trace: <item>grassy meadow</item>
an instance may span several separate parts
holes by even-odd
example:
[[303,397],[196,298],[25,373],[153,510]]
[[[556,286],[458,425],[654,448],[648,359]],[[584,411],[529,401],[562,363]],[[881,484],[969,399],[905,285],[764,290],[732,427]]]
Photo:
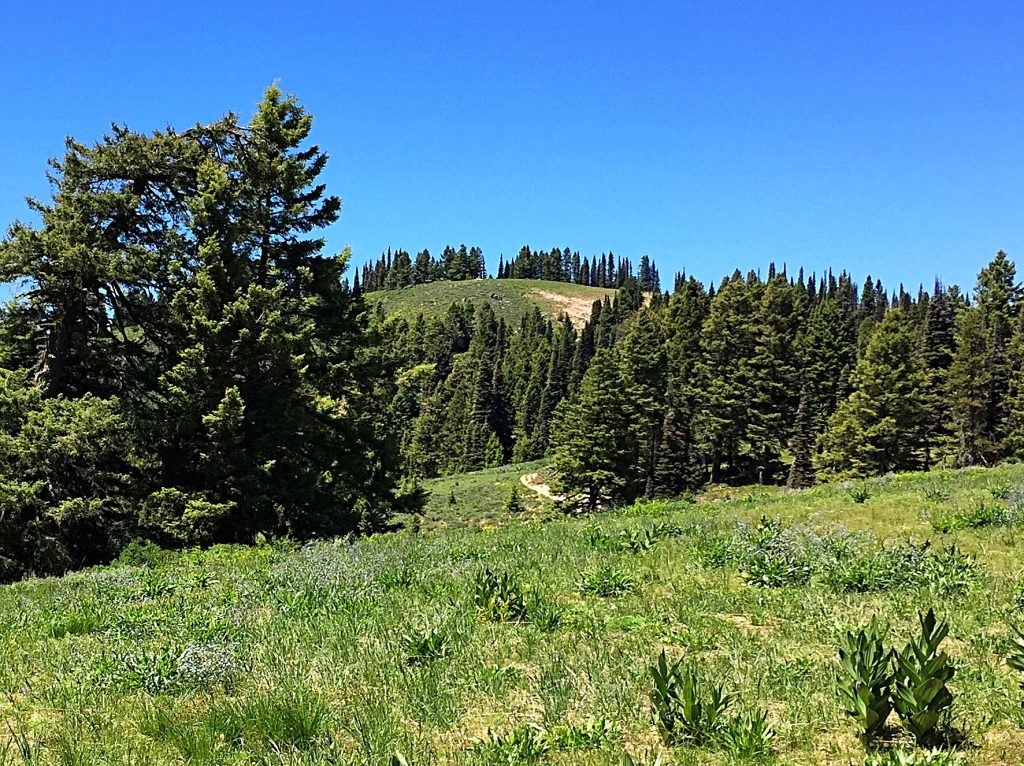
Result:
[[605,297],[614,297],[616,290],[562,282],[528,279],[485,279],[460,281],[439,281],[393,290],[367,293],[369,301],[382,303],[387,314],[413,319],[421,311],[426,317],[443,316],[453,302],[465,300],[476,303],[489,302],[497,315],[513,325],[537,306],[545,316],[553,319],[566,312],[579,326],[590,317],[592,303]]
[[[951,626],[943,645],[955,664],[952,715],[940,725],[939,754],[910,756],[912,742],[893,713],[871,763],[1024,763],[1024,694],[1004,658],[1011,625],[1023,620],[1020,580],[1024,567],[1024,466],[999,469],[907,475],[786,494],[776,487],[713,491],[693,502],[654,502],[583,518],[560,517],[538,504],[517,515],[495,512],[521,469],[486,472],[438,482],[422,528],[362,540],[215,548],[174,554],[141,547],[129,550],[117,564],[53,579],[28,581],[0,589],[2,718],[0,764],[479,764],[723,764],[727,763],[862,764],[866,753],[836,694],[837,648],[844,634],[876,617],[898,647],[916,631],[918,610],[931,608]],[[652,704],[651,667],[662,653],[694,671],[702,689],[718,686],[734,697],[727,712],[729,736],[664,744]],[[450,492],[455,493],[454,523],[441,524]]]

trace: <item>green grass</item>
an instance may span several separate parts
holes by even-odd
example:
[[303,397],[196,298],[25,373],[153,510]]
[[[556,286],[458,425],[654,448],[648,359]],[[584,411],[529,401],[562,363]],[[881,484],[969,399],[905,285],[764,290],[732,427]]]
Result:
[[614,296],[615,290],[551,281],[518,279],[453,281],[440,281],[396,290],[367,293],[368,300],[382,303],[387,314],[412,318],[421,311],[427,317],[443,315],[451,303],[466,300],[474,302],[489,301],[497,315],[516,325],[520,318],[537,306],[544,315],[554,318],[566,311],[578,324],[589,317],[592,301]]
[[[957,667],[946,740],[959,743],[958,755],[908,760],[882,754],[878,763],[1024,763],[1024,693],[1004,659],[1011,624],[1019,624],[1024,531],[1016,522],[936,531],[931,521],[997,502],[1012,507],[1019,495],[1001,488],[1024,486],[1024,466],[902,476],[865,483],[870,493],[860,504],[843,484],[790,494],[776,488],[716,489],[696,503],[652,502],[587,518],[564,518],[542,511],[533,523],[495,513],[517,471],[493,471],[441,480],[475,505],[437,519],[426,533],[403,532],[361,540],[164,553],[137,548],[123,564],[0,588],[0,695],[4,721],[0,728],[0,764],[464,764],[571,764],[614,766],[629,751],[635,763],[692,764],[861,764],[865,755],[853,720],[844,715],[835,684],[836,654],[844,633],[877,617],[891,645],[902,646],[917,628],[917,612],[930,607],[952,626],[943,646]],[[651,669],[662,653],[732,698],[722,729],[696,744],[664,745],[652,703]],[[528,607],[522,619],[494,619],[477,598],[486,569],[506,576]],[[910,751],[909,739],[892,717],[885,746]]]
[[[512,521],[521,523],[536,521],[549,515],[553,504],[520,484],[520,476],[540,471],[547,465],[547,461],[536,461],[428,480],[423,483],[429,494],[423,513],[415,517],[404,517],[400,520],[405,526],[427,532],[450,528],[485,527],[499,526]],[[504,510],[513,487],[518,487],[524,511],[514,517]]]

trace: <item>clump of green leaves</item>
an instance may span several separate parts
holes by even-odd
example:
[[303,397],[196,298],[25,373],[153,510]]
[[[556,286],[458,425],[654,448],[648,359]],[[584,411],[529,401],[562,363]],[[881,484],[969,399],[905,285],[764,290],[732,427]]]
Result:
[[1008,666],[1017,671],[1020,677],[1018,682],[1024,691],[1024,631],[1017,626],[1011,625],[1012,636],[1007,646],[1007,662]]
[[844,711],[857,722],[862,741],[867,745],[880,734],[892,709],[891,690],[894,678],[892,670],[892,650],[885,648],[879,626],[874,621],[869,625],[854,632],[847,632],[839,649],[838,692],[844,706]]
[[993,498],[1004,500],[1008,499],[1013,495],[1016,488],[1012,483],[1006,482],[996,482],[988,487],[989,492]]
[[848,495],[850,496],[854,503],[861,504],[865,503],[872,495],[870,488],[864,484],[858,484],[848,489]]
[[979,502],[971,508],[934,516],[931,521],[932,527],[936,531],[944,534],[955,530],[980,528],[994,526],[1011,526],[1019,520],[1007,507],[991,502]]
[[656,754],[652,760],[649,755],[637,756],[641,760],[637,760],[627,752],[621,755],[620,766],[649,766],[664,766],[664,762],[660,753]]
[[503,733],[496,733],[489,729],[484,737],[474,743],[473,750],[482,763],[492,766],[508,766],[512,764],[532,764],[540,762],[550,752],[551,746],[546,730],[535,724],[529,724]]
[[867,754],[863,762],[863,766],[959,766],[964,763],[963,756],[953,751],[931,750],[917,750],[913,751],[897,750],[889,750],[882,752],[875,752]]
[[659,730],[665,743],[672,746],[685,743],[702,745],[716,737],[726,725],[725,715],[733,701],[733,695],[724,692],[721,685],[709,683],[699,678],[694,670],[683,667],[681,659],[670,664],[663,649],[657,661],[650,669],[653,686],[651,693]]
[[602,597],[617,597],[633,591],[637,585],[636,579],[628,573],[607,564],[600,567],[589,569],[583,573],[579,586],[583,592]]
[[401,643],[406,657],[405,662],[409,665],[422,665],[444,656],[448,653],[452,639],[449,633],[442,626],[434,625],[428,625],[417,628],[413,628],[401,636]]
[[895,654],[895,671],[893,687],[893,704],[905,729],[914,736],[918,744],[925,744],[934,736],[936,729],[948,714],[953,702],[953,696],[947,685],[956,672],[946,653],[939,651],[939,646],[949,632],[948,622],[937,620],[933,610],[929,609],[927,613],[919,616],[920,634],[910,640],[903,650]]
[[734,717],[726,724],[721,733],[720,738],[724,750],[735,757],[750,759],[765,758],[771,754],[771,743],[775,735],[768,721],[766,710],[746,711]]
[[948,624],[937,620],[932,609],[925,614],[919,614],[920,633],[909,641],[903,650],[895,651],[885,647],[882,635],[875,622],[855,633],[848,633],[840,650],[840,665],[838,675],[838,691],[848,715],[857,720],[862,740],[867,745],[880,733],[890,712],[895,709],[903,726],[921,746],[933,740],[940,726],[947,718],[954,699],[948,685],[956,671],[945,652],[939,652],[939,646],[948,633]]
[[498,573],[487,567],[477,574],[474,586],[474,604],[477,610],[488,619],[497,622],[524,622],[528,616],[528,606],[525,592],[509,572]]
[[549,733],[549,740],[554,748],[562,750],[594,750],[599,749],[609,744],[619,742],[622,735],[615,722],[607,718],[592,718],[581,724],[570,723],[552,728]]

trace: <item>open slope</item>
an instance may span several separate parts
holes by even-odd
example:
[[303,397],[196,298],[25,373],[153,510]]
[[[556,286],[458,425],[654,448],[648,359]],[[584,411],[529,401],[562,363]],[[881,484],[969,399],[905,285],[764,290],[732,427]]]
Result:
[[[618,764],[625,750],[649,766],[660,751],[666,764],[736,763],[718,744],[664,746],[653,719],[648,668],[662,650],[739,695],[733,711],[764,709],[775,735],[770,744],[777,764],[860,764],[864,755],[852,720],[843,714],[834,692],[835,647],[843,632],[877,615],[899,646],[913,630],[918,609],[932,607],[952,625],[944,646],[957,664],[950,736],[961,743],[963,763],[998,764],[1024,762],[1023,693],[1002,657],[1010,623],[1017,619],[1023,554],[1024,466],[896,477],[849,486],[827,486],[792,494],[765,488],[713,491],[698,504],[659,502],[583,518],[492,513],[487,520],[425,534],[405,532],[358,541],[291,546],[223,547],[174,555],[138,549],[117,566],[0,588],[0,689],[9,750],[3,764],[400,764],[391,755],[400,750],[410,764]],[[481,501],[506,497],[516,471],[450,479],[436,488]],[[528,607],[523,614],[511,599],[504,610],[478,588],[486,568],[508,573]],[[888,745],[910,747],[891,717]],[[907,537],[933,541],[929,549],[906,545]]]
[[367,299],[382,302],[387,313],[411,318],[421,311],[428,316],[444,314],[450,304],[458,301],[489,302],[498,316],[511,323],[517,323],[519,318],[536,306],[547,316],[554,318],[567,312],[577,326],[581,325],[589,318],[593,301],[614,295],[615,290],[552,281],[520,279],[487,279],[464,281],[441,281],[394,290],[368,293]]

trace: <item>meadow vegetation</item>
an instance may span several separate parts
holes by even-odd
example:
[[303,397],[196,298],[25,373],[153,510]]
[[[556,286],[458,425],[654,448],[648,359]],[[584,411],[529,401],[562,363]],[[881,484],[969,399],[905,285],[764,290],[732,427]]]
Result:
[[[129,547],[114,564],[53,579],[28,580],[0,589],[4,729],[0,763],[15,764],[683,764],[766,762],[793,764],[1002,764],[1024,760],[1024,667],[1021,500],[1024,466],[901,475],[792,492],[770,487],[718,488],[693,501],[652,501],[577,519],[549,513],[531,521],[512,514],[424,533],[405,531],[351,540],[216,547],[172,553],[142,544]],[[935,519],[968,518],[981,506],[1002,509],[998,523],[937,525]],[[502,472],[471,481],[498,484]]]

